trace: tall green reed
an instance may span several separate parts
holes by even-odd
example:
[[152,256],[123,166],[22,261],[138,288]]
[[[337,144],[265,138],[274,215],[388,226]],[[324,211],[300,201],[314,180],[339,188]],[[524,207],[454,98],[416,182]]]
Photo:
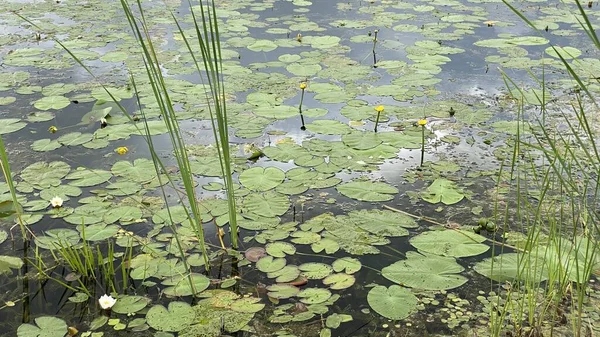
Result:
[[[534,99],[539,106],[539,116],[533,120],[533,131],[519,127],[514,139],[513,155],[510,161],[510,176],[514,182],[516,199],[513,211],[515,218],[526,235],[524,252],[520,254],[519,272],[517,278],[523,282],[518,291],[528,295],[519,297],[514,308],[519,314],[514,317],[526,317],[526,326],[516,319],[512,322],[515,329],[522,332],[524,327],[532,331],[540,328],[543,322],[562,322],[568,314],[573,334],[577,336],[586,335],[585,308],[586,293],[592,272],[599,265],[598,252],[599,219],[594,207],[598,202],[600,158],[596,143],[597,135],[590,123],[592,117],[585,104],[590,104],[597,109],[598,105],[585,80],[585,76],[568,61],[571,57],[556,47],[552,46],[565,70],[576,84],[575,99],[569,112],[560,112],[559,117],[550,117],[548,90],[543,66],[541,79],[530,71],[530,75],[541,89],[540,93],[534,93]],[[529,125],[523,113],[526,100],[524,89],[503,72],[506,86],[512,96],[518,103],[518,120],[520,126]],[[576,0],[577,19],[582,29],[599,51],[600,47],[596,33],[581,3]],[[492,323],[492,332],[495,337],[501,333],[509,308],[504,308],[501,318]],[[506,5],[526,23],[541,34],[532,22],[511,4],[503,0]],[[504,215],[505,222],[511,221],[508,207]],[[565,298],[568,302],[570,314],[564,312]],[[543,291],[541,296],[537,296],[539,288]],[[531,190],[537,191],[532,199]],[[550,323],[553,330],[555,323]],[[510,290],[508,296],[514,294]]]

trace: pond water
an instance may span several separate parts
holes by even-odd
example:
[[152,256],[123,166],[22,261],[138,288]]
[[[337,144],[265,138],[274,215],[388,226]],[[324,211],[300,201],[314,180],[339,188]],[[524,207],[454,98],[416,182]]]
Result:
[[[231,249],[227,201],[210,119],[206,89],[172,17],[178,19],[187,38],[195,35],[189,4],[178,0],[140,2],[189,155],[210,263],[207,269],[199,240],[187,213],[189,209],[167,126],[151,89],[140,50],[118,0],[13,0],[0,3],[0,125],[25,225],[31,232],[24,237],[14,216],[4,216],[0,229],[0,333],[4,336],[222,336],[519,336],[571,335],[576,324],[590,336],[600,333],[600,297],[594,274],[599,266],[595,255],[583,258],[590,271],[583,282],[574,267],[584,250],[597,251],[595,232],[586,236],[565,226],[565,242],[525,240],[531,228],[520,210],[522,189],[531,205],[543,200],[535,173],[547,165],[537,148],[515,152],[515,139],[533,143],[543,130],[570,130],[562,119],[578,96],[575,83],[551,46],[556,46],[573,70],[583,75],[592,96],[597,94],[598,53],[581,27],[582,18],[576,5],[537,0],[513,3],[540,31],[535,31],[500,0],[317,1],[216,1],[228,112],[240,247]],[[553,267],[566,271],[563,282],[571,292],[549,302]],[[572,308],[577,284],[585,284],[584,314]],[[598,3],[581,4],[592,26],[598,25]],[[2,207],[14,207],[8,183],[0,184]],[[522,186],[511,174],[518,156],[524,164]],[[106,311],[97,300],[106,293],[118,300]],[[551,259],[549,249],[575,251],[568,258]],[[541,261],[542,271],[523,263],[518,256]],[[157,157],[154,161],[145,136],[149,130]],[[597,109],[586,99],[582,103],[595,116]],[[545,248],[543,257],[531,252]],[[544,228],[542,237],[554,237]]]

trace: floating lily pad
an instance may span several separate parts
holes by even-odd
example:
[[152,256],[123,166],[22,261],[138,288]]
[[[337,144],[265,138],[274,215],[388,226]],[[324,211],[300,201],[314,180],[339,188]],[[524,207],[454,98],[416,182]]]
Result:
[[537,282],[541,282],[547,279],[545,264],[544,259],[531,254],[504,253],[494,257],[485,259],[475,264],[473,269],[478,273],[495,281],[500,282],[510,282],[514,280],[531,280]]
[[341,273],[332,274],[323,279],[323,283],[328,286],[333,290],[338,290],[345,289],[350,287],[354,284],[356,280],[354,276],[352,275]]
[[468,231],[460,230],[442,230],[440,231],[431,231],[423,233],[411,239],[410,243],[420,251],[443,256],[460,257],[475,256],[486,252],[490,247],[481,243],[486,239],[482,236]]
[[249,189],[257,191],[266,191],[274,188],[283,182],[285,178],[285,172],[278,168],[272,167],[262,168],[264,167],[254,167],[249,169],[242,172],[239,177],[240,183]]
[[285,242],[273,242],[275,243],[270,243],[265,247],[268,254],[274,257],[278,257],[281,258],[286,256],[287,255],[291,255],[295,254],[296,250],[295,246],[289,243]]
[[401,260],[389,266],[382,269],[382,275],[392,281],[409,287],[432,290],[452,289],[458,287],[467,282],[466,278],[458,274],[465,269],[457,263],[454,258],[432,255],[424,255],[414,252],[407,252],[406,256],[407,260]]
[[316,263],[307,263],[301,264],[298,268],[302,271],[302,275],[309,279],[322,279],[326,277],[332,273],[333,269],[332,267],[328,265],[323,263],[319,263],[315,262]]
[[342,140],[346,145],[354,149],[361,150],[365,150],[374,148],[383,142],[378,136],[378,134],[373,132],[351,132],[353,133],[343,135]]
[[39,188],[47,188],[53,186],[58,186],[60,183],[62,178],[66,176],[70,170],[69,165],[61,161],[48,162],[37,162],[24,169],[21,173],[21,178],[31,184]]
[[4,274],[12,272],[11,271],[11,269],[18,269],[22,267],[24,263],[23,262],[21,258],[12,256],[6,256],[2,255],[1,257],[0,255],[0,274]]
[[416,311],[418,300],[414,294],[409,290],[396,285],[393,285],[388,288],[378,285],[370,290],[367,296],[367,300],[371,308],[376,312],[389,319],[396,320],[400,320],[406,318]]
[[143,296],[129,295],[121,295],[117,300],[113,307],[111,308],[112,312],[122,314],[126,314],[135,313],[145,308],[151,301],[149,298]]
[[300,274],[300,271],[297,266],[291,265],[286,265],[285,267],[277,271],[273,272],[267,274],[267,277],[271,278],[275,278],[275,282],[282,283],[291,282],[297,279]]
[[285,258],[274,258],[271,256],[263,256],[256,264],[256,268],[261,271],[266,273],[270,273],[275,272],[283,268],[286,264],[287,263]]
[[386,183],[381,182],[359,181],[353,181],[337,186],[336,189],[343,195],[357,200],[373,202],[387,201],[392,200],[399,191],[398,189]]
[[348,125],[334,120],[316,120],[311,123],[306,124],[306,129],[312,132],[328,135],[342,135],[351,132],[352,130]]
[[346,274],[353,274],[357,272],[361,269],[362,265],[359,259],[348,257],[344,257],[334,261],[332,265],[334,271],[339,273],[340,272],[345,271]]
[[451,205],[460,202],[465,196],[463,192],[457,187],[455,183],[446,179],[442,178],[437,178],[427,189],[425,192],[421,193],[421,198],[426,201],[432,203],[437,203],[441,202],[447,205]]
[[[197,294],[207,289],[210,284],[210,281],[205,275],[193,273],[189,275],[179,276],[173,277],[162,282],[163,285],[169,286],[162,291],[167,295],[172,296],[188,296],[192,295]],[[190,278],[193,285],[193,289],[190,283]],[[165,267],[169,267],[168,265]]]
[[58,110],[66,107],[70,104],[70,100],[63,96],[48,96],[41,98],[34,102],[34,107],[40,110],[48,110],[53,109]]
[[[269,191],[263,194],[255,193],[251,193],[244,197],[243,206],[250,212],[267,218],[271,217],[280,216],[286,213],[290,205],[288,197],[282,194]],[[268,183],[267,181],[260,186],[266,187]]]
[[296,296],[300,298],[300,302],[307,304],[317,304],[322,303],[326,301],[330,298],[332,294],[328,289],[322,288],[306,288],[299,292]]
[[231,304],[231,309],[234,311],[244,313],[255,313],[260,311],[264,308],[265,304],[263,303],[257,303],[261,300],[258,298],[252,297],[243,298],[235,301]]
[[291,285],[283,284],[276,284],[268,287],[267,288],[269,297],[279,299],[284,299],[292,297],[297,295],[300,291],[297,287]]
[[353,211],[348,214],[351,221],[355,222],[358,227],[371,233],[383,236],[405,236],[409,234],[407,228],[417,228],[418,226],[417,222],[411,217],[401,213],[384,210],[375,210],[365,210]]
[[61,319],[55,317],[45,316],[34,318],[35,325],[29,323],[21,324],[17,330],[17,337],[64,337],[67,333],[67,325],[65,321]]
[[19,119],[15,118],[7,118],[5,119],[0,119],[0,135],[11,133],[20,130],[24,128],[27,124]]
[[149,309],[146,315],[146,322],[153,328],[160,331],[176,332],[184,330],[195,321],[196,314],[193,308],[188,304],[184,302],[175,301],[168,304],[168,309],[161,305],[155,305]]

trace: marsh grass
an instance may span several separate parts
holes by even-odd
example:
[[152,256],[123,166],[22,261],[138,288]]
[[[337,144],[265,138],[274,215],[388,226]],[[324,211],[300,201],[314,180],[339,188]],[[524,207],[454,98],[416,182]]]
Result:
[[[165,165],[157,153],[138,93],[139,86],[132,74],[130,82],[138,102],[143,126],[137,126],[136,119],[102,83],[100,85],[122,112],[137,129],[139,134],[143,136],[147,144],[159,182],[161,192],[166,204],[169,219],[167,223],[173,233],[179,255],[187,273],[191,275],[191,266],[187,263],[186,254],[167,200],[169,193],[174,192],[178,194],[178,201],[183,202],[185,211],[197,238],[206,270],[210,269],[209,255],[195,188],[196,184],[191,169],[190,161],[168,86],[162,72],[155,47],[141,0],[135,0],[132,5],[128,0],[121,0],[122,9],[140,49],[138,56],[142,58],[145,75],[144,85],[148,85],[156,102],[162,119],[165,123],[176,163],[180,173],[176,180],[171,174],[163,175],[167,170]],[[214,1],[198,1],[200,9],[199,17],[190,1],[189,4],[196,35],[193,40],[188,39],[175,15],[171,15],[190,53],[202,84],[210,89],[206,97],[226,191],[228,204],[231,244],[235,250],[238,246],[238,238],[237,215],[233,185],[227,113],[222,75],[222,62],[218,23]],[[95,258],[89,248],[78,249],[64,245],[55,250],[73,269],[86,274],[99,272],[108,276],[115,273],[114,252],[108,251],[108,256],[104,256],[98,251]],[[87,73],[97,80],[92,71],[68,48],[58,40],[54,39]],[[0,159],[5,176],[10,177],[8,162],[2,143],[0,143]],[[19,17],[41,31],[34,22],[15,13]],[[191,44],[197,43],[201,52],[198,56]],[[25,225],[20,220],[21,230],[25,233]],[[192,279],[188,277],[191,288],[195,289]],[[95,261],[95,266],[90,266],[88,260]],[[165,178],[170,189],[165,189]],[[44,271],[38,260],[39,271]],[[16,202],[16,197],[12,186],[13,198]],[[183,189],[179,187],[177,181],[181,182]],[[131,259],[131,252],[125,256]],[[102,266],[102,271],[94,269]],[[128,263],[121,263],[122,268]]]
[[[574,336],[589,336],[589,319],[584,315],[589,281],[598,264],[599,219],[595,209],[599,200],[600,178],[600,157],[596,141],[597,133],[591,126],[598,108],[595,96],[587,86],[584,74],[577,73],[560,49],[552,46],[564,68],[576,84],[575,96],[568,112],[561,111],[558,116],[551,110],[544,68],[541,77],[529,72],[542,91],[534,95],[540,106],[539,111],[530,125],[524,113],[525,90],[503,72],[503,77],[508,90],[517,103],[517,115],[518,125],[513,144],[512,157],[508,167],[516,196],[514,207],[496,208],[497,217],[504,217],[505,230],[512,219],[516,220],[525,236],[523,245],[526,250],[519,252],[518,281],[507,292],[507,302],[492,320],[492,335],[498,336],[507,328],[505,324],[508,319],[511,327],[518,335],[529,335],[545,329],[553,332],[561,325],[568,324]],[[600,45],[595,31],[581,3],[576,0],[578,22],[595,47],[600,51]],[[522,13],[508,2],[503,2],[526,23],[539,33],[534,24]]]

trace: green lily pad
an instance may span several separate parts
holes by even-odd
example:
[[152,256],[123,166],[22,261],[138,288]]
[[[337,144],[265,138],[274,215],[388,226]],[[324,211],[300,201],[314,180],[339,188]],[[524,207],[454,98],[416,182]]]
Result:
[[56,109],[54,110],[62,109],[66,107],[70,104],[70,100],[63,96],[46,96],[34,102],[34,107],[40,110],[45,110]]
[[261,311],[265,307],[265,303],[257,303],[261,300],[258,298],[252,297],[243,298],[235,301],[231,304],[231,310],[238,312],[245,313],[255,313]]
[[[205,275],[193,273],[189,275],[179,276],[173,277],[162,282],[163,285],[171,286],[164,289],[163,292],[167,295],[176,297],[177,296],[188,296],[200,293],[209,287],[211,281]],[[190,278],[193,285],[193,289],[190,283]]]
[[306,129],[312,132],[328,135],[341,135],[346,134],[352,131],[352,130],[348,125],[335,120],[316,120],[311,123],[306,124]]
[[119,176],[133,182],[146,183],[152,180],[156,177],[156,171],[154,165],[152,161],[144,158],[134,159],[133,163],[128,161],[119,161],[114,164],[111,169],[112,173],[116,176]]
[[120,228],[119,226],[113,225],[108,225],[104,223],[95,223],[97,224],[92,224],[88,226],[83,227],[79,226],[78,229],[81,233],[81,237],[87,241],[100,241],[105,240],[116,235]]
[[46,235],[40,235],[36,236],[35,242],[38,247],[46,249],[56,249],[62,246],[64,247],[73,246],[80,242],[80,233],[72,229],[64,228],[56,228],[48,230],[44,234]]
[[278,258],[282,258],[286,256],[287,255],[294,255],[296,251],[296,247],[293,245],[289,243],[285,242],[275,242],[267,244],[265,248],[267,253],[272,256]]
[[[290,205],[289,200],[287,196],[279,193],[269,191],[263,194],[255,193],[251,193],[244,197],[243,206],[250,212],[267,218],[272,217],[280,216],[286,213]],[[260,186],[267,187],[267,181]]]
[[113,307],[111,308],[112,312],[120,314],[126,314],[135,313],[145,308],[152,301],[148,298],[143,296],[129,295],[121,295],[117,300]]
[[300,289],[294,286],[285,284],[276,284],[267,287],[268,295],[269,297],[279,299],[285,299],[293,297],[297,295],[300,291]]
[[112,177],[112,173],[104,170],[90,169],[80,167],[76,169],[76,171],[72,172],[64,178],[70,180],[69,185],[81,187],[88,187],[97,185],[103,183],[107,181]]
[[410,290],[401,287],[397,285],[393,285],[388,288],[378,285],[370,290],[367,296],[367,300],[371,308],[380,315],[392,320],[398,320],[405,319],[413,313],[417,311],[417,306],[418,300],[415,295],[414,296]]
[[332,294],[328,289],[322,288],[307,288],[300,291],[296,296],[300,298],[300,302],[307,304],[317,304],[322,303],[326,301],[330,298]]
[[8,118],[4,119],[0,119],[0,135],[15,132],[24,128],[27,124],[21,120],[16,118]]
[[422,255],[418,253],[409,251],[406,255],[407,259],[399,261],[389,266],[382,269],[382,275],[392,281],[409,287],[423,289],[433,290],[452,289],[460,286],[467,282],[467,278],[457,275],[465,269],[457,263],[454,258],[432,255]]
[[566,60],[573,59],[579,57],[582,53],[580,50],[573,47],[560,47],[556,46],[554,47],[550,47],[546,48],[545,52],[549,55],[556,58],[559,58],[559,55]]
[[277,271],[273,272],[267,274],[267,277],[271,278],[275,278],[275,282],[282,283],[291,282],[297,279],[300,274],[300,271],[297,266],[291,265],[286,265],[285,267]]
[[270,273],[275,272],[282,269],[286,264],[287,262],[285,258],[274,258],[271,256],[263,256],[256,264],[256,268],[261,271],[266,273]]
[[426,201],[432,203],[437,203],[441,202],[447,205],[451,205],[460,202],[465,196],[463,192],[457,187],[455,183],[449,180],[442,178],[437,178],[427,189],[426,191],[421,193],[421,198]]
[[54,317],[47,316],[43,316],[34,319],[35,325],[28,323],[21,324],[17,330],[17,337],[64,337],[67,333],[67,325],[65,321],[61,319]]
[[337,259],[333,262],[332,266],[334,271],[339,273],[340,272],[345,271],[346,274],[353,274],[357,272],[361,269],[362,265],[359,259],[349,257],[345,257]]
[[184,302],[173,301],[175,302],[169,302],[168,309],[161,305],[155,305],[149,309],[146,315],[146,321],[149,326],[159,331],[176,332],[184,330],[195,321],[196,313],[190,305]]
[[411,239],[409,243],[422,252],[444,256],[459,257],[475,256],[486,252],[490,247],[481,243],[486,239],[482,236],[471,232],[460,230],[442,230],[440,231],[433,231],[425,232]]
[[264,167],[254,167],[249,169],[242,172],[239,177],[240,183],[249,189],[257,191],[266,191],[274,188],[281,184],[285,178],[285,172],[278,168],[272,167],[262,168]]
[[409,234],[407,228],[417,228],[418,226],[417,222],[410,216],[397,212],[373,209],[374,210],[363,210],[353,211],[348,214],[351,220],[360,228],[374,234],[389,237],[405,236]]
[[298,267],[302,273],[302,275],[309,279],[322,279],[326,277],[332,273],[333,269],[332,267],[326,264],[322,263],[315,262],[313,263],[306,263],[302,264]]
[[65,146],[75,146],[83,144],[92,140],[93,136],[91,133],[72,132],[61,136],[57,140],[59,143]]
[[61,161],[48,162],[37,162],[24,169],[21,173],[21,178],[32,185],[37,188],[46,188],[60,185],[61,179],[67,175],[70,170],[69,165]]
[[324,250],[326,254],[333,254],[338,251],[340,247],[338,242],[332,239],[326,238],[321,238],[320,240],[316,242],[311,244],[311,248],[315,253],[319,253]]
[[275,50],[278,46],[273,42],[271,40],[261,39],[262,40],[257,40],[253,43],[247,46],[248,49],[255,52],[269,52]]
[[500,282],[511,282],[514,280],[531,280],[535,282],[541,282],[547,279],[544,257],[538,257],[533,254],[504,253],[494,257],[485,259],[475,264],[473,269],[478,273],[495,281]]
[[2,255],[1,257],[0,255],[0,274],[10,273],[12,268],[13,269],[18,269],[22,267],[24,263],[23,262],[21,258],[12,256],[6,256]]
[[356,280],[354,276],[352,275],[341,273],[332,274],[323,279],[323,283],[328,286],[333,290],[338,290],[345,289],[350,287],[354,284]]
[[361,150],[366,150],[371,149],[376,147],[383,142],[378,136],[378,134],[373,132],[351,132],[353,133],[343,135],[342,140],[346,145],[354,149]]
[[361,181],[357,180],[337,186],[336,189],[343,195],[357,200],[373,202],[388,201],[393,199],[395,195],[399,193],[398,189],[386,183],[380,182]]
[[62,147],[62,144],[57,141],[59,140],[52,140],[45,138],[47,139],[41,139],[36,141],[32,143],[31,147],[34,151],[43,152],[47,152],[52,151],[61,147]]

